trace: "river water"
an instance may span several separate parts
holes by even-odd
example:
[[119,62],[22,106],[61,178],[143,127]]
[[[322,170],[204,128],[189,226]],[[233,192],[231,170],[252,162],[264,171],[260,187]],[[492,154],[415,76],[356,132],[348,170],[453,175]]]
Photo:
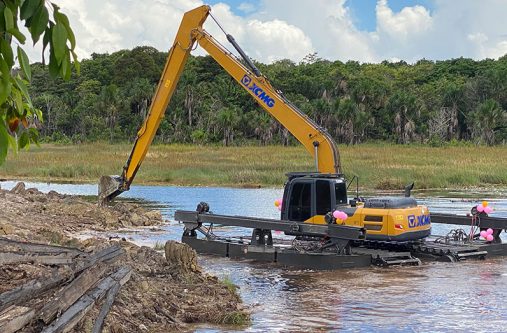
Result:
[[[252,307],[252,324],[240,331],[257,332],[298,332],[317,331],[374,332],[507,332],[507,258],[489,258],[483,261],[468,261],[456,263],[429,262],[417,267],[373,268],[321,272],[280,268],[276,265],[238,261],[210,256],[199,256],[199,261],[206,271],[223,278],[227,277],[239,286],[239,291],[244,302]],[[157,207],[168,221],[161,231],[144,230],[119,234],[144,245],[150,245],[170,239],[179,240],[184,226],[172,220],[176,209],[194,210],[198,202],[207,201],[213,212],[222,214],[277,218],[279,214],[272,202],[282,196],[282,189],[243,189],[155,186],[133,186],[130,191],[121,195],[129,200],[139,200],[145,205]],[[484,192],[451,192],[415,194],[419,202],[428,205],[433,212],[464,214],[485,198],[496,211],[492,215],[507,217],[507,190]],[[96,195],[96,185],[26,183],[30,187],[36,187],[43,191],[55,190],[60,193],[86,195]],[[196,332],[231,332],[235,330],[224,327],[197,327]],[[445,234],[454,227],[443,225],[433,225],[433,234]],[[220,232],[224,234],[237,234],[243,231],[239,228],[224,227]],[[10,189],[15,182],[0,182],[2,188]]]

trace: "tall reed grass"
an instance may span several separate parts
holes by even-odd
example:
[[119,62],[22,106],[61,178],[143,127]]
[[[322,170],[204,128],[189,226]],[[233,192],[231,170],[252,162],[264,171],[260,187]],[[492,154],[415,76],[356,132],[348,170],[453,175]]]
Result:
[[[507,146],[488,147],[462,146],[439,147],[394,145],[377,143],[354,146],[340,146],[343,170],[349,179],[354,175],[359,177],[361,187],[365,189],[399,189],[414,180],[417,188],[449,188],[507,186]],[[163,184],[205,186],[235,186],[239,187],[282,186],[285,180],[285,173],[295,171],[311,171],[315,167],[312,159],[302,147],[262,146],[231,147],[183,145],[153,145],[135,179],[135,184]],[[76,145],[59,145],[47,144],[21,152],[17,156],[10,154],[5,164],[0,167],[0,179],[26,179],[56,182],[61,181],[96,182],[101,175],[120,174],[132,148],[131,144],[115,144],[95,143]]]

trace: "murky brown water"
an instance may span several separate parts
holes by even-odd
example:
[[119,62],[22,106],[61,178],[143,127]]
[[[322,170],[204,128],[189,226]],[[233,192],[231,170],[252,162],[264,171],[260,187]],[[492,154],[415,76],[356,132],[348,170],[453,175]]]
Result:
[[[240,331],[257,332],[301,332],[316,331],[375,332],[507,332],[507,258],[489,258],[484,261],[470,261],[455,263],[444,263],[430,262],[418,267],[402,267],[357,269],[322,272],[283,269],[276,265],[237,261],[211,256],[199,256],[200,262],[209,273],[229,278],[237,285],[244,301],[252,307],[252,324]],[[209,202],[213,211],[217,213],[266,217],[276,217],[278,213],[273,207],[272,202],[281,195],[282,189],[234,189],[136,186],[128,193],[129,197],[147,200],[160,206],[165,216],[171,220],[175,209],[194,209],[196,203],[203,200]],[[495,215],[507,217],[507,192],[501,191],[494,193],[442,193],[418,198],[434,211],[462,214],[486,197],[496,209]],[[148,244],[181,237],[182,225],[172,222],[162,232],[154,233],[144,232],[128,235],[138,242]],[[91,185],[28,184],[44,190],[53,189],[64,193],[85,194],[95,194],[96,187]],[[196,332],[235,331],[224,327],[197,327]],[[453,227],[442,225],[434,225],[434,234],[444,234]],[[238,228],[229,228],[224,232],[237,233]],[[2,187],[9,188],[10,183],[2,183]]]
[[[229,277],[240,286],[242,296],[247,303],[255,305],[253,313],[253,325],[245,330],[252,332],[285,332],[322,331],[441,332],[467,331],[482,332],[507,332],[507,259],[503,258],[464,262],[454,264],[431,262],[418,267],[375,268],[332,271],[328,272],[296,271],[283,270],[271,265],[263,265],[206,257],[202,261],[210,273]],[[198,331],[211,331],[204,328]]]

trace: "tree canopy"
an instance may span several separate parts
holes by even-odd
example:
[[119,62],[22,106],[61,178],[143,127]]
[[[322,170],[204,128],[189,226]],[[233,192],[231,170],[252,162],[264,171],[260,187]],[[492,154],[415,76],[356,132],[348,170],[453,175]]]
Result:
[[52,78],[59,76],[67,81],[71,75],[73,62],[75,70],[79,71],[79,64],[75,51],[76,41],[67,16],[60,12],[60,8],[55,4],[41,0],[1,0],[0,5],[0,165],[5,160],[9,146],[16,150],[27,146],[32,142],[38,143],[38,124],[43,118],[43,112],[34,105],[28,88],[32,77],[32,71],[29,59],[23,47],[28,39],[17,24],[23,23],[34,45],[42,39],[43,58],[47,48],[49,56],[49,72]]
[[[327,61],[312,55],[297,63],[285,59],[268,65],[259,63],[258,67],[271,80],[274,87],[283,91],[285,96],[330,133],[339,143],[354,144],[375,140],[384,140],[405,144],[413,142],[436,144],[454,140],[464,140],[486,144],[504,144],[507,138],[507,55],[495,61],[490,59],[478,61],[463,58],[440,61],[421,60],[414,64],[385,62],[374,64],[353,62]],[[113,142],[133,140],[147,112],[167,54],[150,47],[142,46],[109,54],[95,54],[81,63],[81,75],[72,77],[69,81],[51,78],[40,63],[32,65],[32,98],[36,107],[41,109],[46,122],[41,125],[41,135],[47,141],[77,142],[103,140]],[[200,143],[221,143],[228,145],[257,142],[261,144],[289,144],[295,142],[288,132],[272,118],[209,56],[191,56],[186,66],[156,137],[157,142]]]

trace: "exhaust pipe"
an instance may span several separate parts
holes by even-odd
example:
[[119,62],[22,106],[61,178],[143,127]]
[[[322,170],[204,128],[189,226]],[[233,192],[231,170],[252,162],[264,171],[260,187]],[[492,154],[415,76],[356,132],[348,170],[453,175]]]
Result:
[[126,190],[123,189],[124,180],[123,182],[123,177],[116,175],[111,176],[102,176],[99,181],[98,188],[98,202],[99,206],[103,206],[114,199],[114,198]]

